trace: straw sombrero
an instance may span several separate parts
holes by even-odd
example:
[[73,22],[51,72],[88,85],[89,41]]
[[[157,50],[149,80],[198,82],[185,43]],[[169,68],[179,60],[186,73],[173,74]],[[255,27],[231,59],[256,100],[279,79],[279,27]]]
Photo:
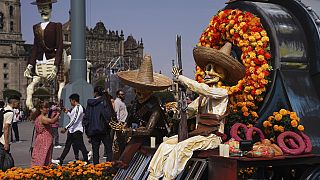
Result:
[[218,64],[219,65],[224,68],[227,72],[225,76],[224,82],[225,81],[231,85],[235,84],[245,76],[245,67],[237,60],[230,56],[231,50],[231,43],[227,42],[222,48],[218,50],[213,48],[207,47],[198,46],[193,49],[193,55],[196,63],[201,69],[205,69],[206,65],[210,63]]
[[33,2],[30,3],[33,5],[43,5],[55,3],[58,1],[56,0],[37,0]]
[[169,78],[163,75],[156,73],[153,72],[152,60],[150,55],[145,55],[142,63],[139,69],[138,70],[126,71],[118,72],[117,74],[119,78],[123,83],[133,87],[137,89],[143,89],[153,91],[157,91],[165,89],[172,85],[172,80]]

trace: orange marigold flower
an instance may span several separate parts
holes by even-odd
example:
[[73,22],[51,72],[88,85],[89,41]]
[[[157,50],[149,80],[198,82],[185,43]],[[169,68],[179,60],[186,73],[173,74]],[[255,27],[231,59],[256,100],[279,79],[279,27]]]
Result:
[[244,105],[241,109],[242,112],[247,112],[248,110],[249,109],[245,106]]
[[284,132],[284,127],[280,125],[279,127],[279,131],[282,132]]
[[288,114],[287,110],[283,109],[282,109],[278,112],[282,115],[287,115]]
[[292,128],[293,127],[297,127],[298,126],[298,122],[296,120],[292,120],[291,123]]
[[274,119],[274,116],[269,116],[268,119],[268,121],[270,121]]
[[274,125],[273,127],[274,131],[278,131],[279,130],[279,126],[278,125]]
[[276,114],[275,117],[276,122],[277,121],[281,121],[282,119],[282,115],[280,114]]
[[247,112],[243,112],[243,114],[245,117],[249,116],[249,113]]
[[263,127],[267,127],[269,123],[269,121],[264,121],[263,123]]
[[303,125],[299,125],[298,128],[299,131],[304,131],[304,126]]
[[250,113],[252,114],[251,115],[256,118],[258,117],[258,114],[254,111]]

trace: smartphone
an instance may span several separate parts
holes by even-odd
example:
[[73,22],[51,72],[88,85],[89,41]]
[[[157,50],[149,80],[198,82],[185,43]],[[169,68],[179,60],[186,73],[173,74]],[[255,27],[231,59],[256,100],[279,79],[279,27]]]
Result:
[[64,110],[62,109],[64,109],[64,105],[63,98],[62,100],[61,98],[59,103],[60,109]]

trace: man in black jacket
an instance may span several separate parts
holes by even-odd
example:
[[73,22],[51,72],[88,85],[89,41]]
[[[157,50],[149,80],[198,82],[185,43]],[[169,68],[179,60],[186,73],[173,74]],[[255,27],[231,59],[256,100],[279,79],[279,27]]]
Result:
[[91,140],[93,155],[93,164],[99,164],[99,150],[101,142],[105,145],[106,151],[107,156],[106,161],[112,161],[112,140],[110,136],[110,128],[108,124],[111,118],[111,110],[112,106],[110,100],[104,94],[104,89],[101,85],[94,88],[94,99],[88,99],[87,103],[87,107],[85,112],[85,116],[83,122],[85,128],[85,132]]

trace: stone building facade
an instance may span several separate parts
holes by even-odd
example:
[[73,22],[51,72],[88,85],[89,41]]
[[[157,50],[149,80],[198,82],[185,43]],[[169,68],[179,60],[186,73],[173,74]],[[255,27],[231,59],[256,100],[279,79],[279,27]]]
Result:
[[[94,84],[100,80],[104,80],[104,79],[117,71],[122,70],[133,70],[139,68],[143,57],[143,48],[144,50],[142,39],[137,42],[131,34],[125,39],[122,29],[119,34],[119,31],[108,30],[105,26],[103,22],[97,22],[94,28],[86,28],[86,59],[91,62],[93,66],[92,70],[91,81]],[[69,21],[63,24],[63,39],[66,45],[71,42],[71,22]]]
[[3,91],[10,89],[18,91],[22,94],[22,99],[25,99],[26,94],[27,80],[23,75],[25,69],[27,64],[28,50],[31,47],[24,44],[26,43],[22,40],[21,25],[21,7],[20,0],[0,0],[0,92],[0,99],[3,99]]

